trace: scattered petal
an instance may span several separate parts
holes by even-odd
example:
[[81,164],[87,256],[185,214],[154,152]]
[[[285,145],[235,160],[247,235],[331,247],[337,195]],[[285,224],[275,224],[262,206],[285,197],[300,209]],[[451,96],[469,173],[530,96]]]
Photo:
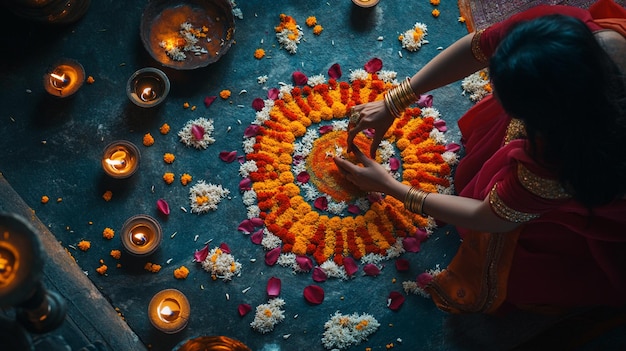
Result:
[[322,211],[326,211],[328,208],[328,201],[326,197],[322,196],[323,197],[318,197],[314,202],[314,207]]
[[255,98],[252,102],[252,106],[255,111],[260,111],[264,108],[265,104],[263,99],[259,98]]
[[271,277],[268,281],[266,291],[269,298],[274,298],[279,296],[280,295],[281,287],[281,281],[280,279],[275,277]]
[[258,125],[253,124],[249,126],[244,130],[244,137],[253,137],[257,135],[258,135],[259,130],[260,126]]
[[382,61],[378,58],[374,58],[370,60],[370,61],[366,63],[364,67],[366,72],[370,73],[374,73],[379,71],[381,70],[383,65]]
[[264,223],[263,219],[257,217],[249,219],[251,223],[254,227],[259,227],[264,225]]
[[268,90],[268,98],[272,100],[277,100],[280,94],[280,90],[276,88],[272,88]]
[[445,121],[441,119],[434,121],[434,127],[441,132],[446,132],[447,130],[447,126]]
[[229,163],[233,162],[237,157],[237,151],[221,151],[219,154],[219,158],[223,161]]
[[400,166],[400,163],[398,159],[394,157],[393,157],[389,159],[389,163],[391,171],[395,171],[394,172],[398,170]]
[[241,317],[245,316],[246,314],[250,312],[252,308],[251,305],[243,303],[238,305],[238,312]]
[[394,291],[393,291],[389,294],[388,301],[388,308],[392,310],[396,311],[401,307],[405,300],[405,298],[401,293]]
[[250,234],[254,230],[254,226],[252,222],[248,219],[244,220],[239,224],[239,225],[237,229],[240,231],[244,232],[244,234]]
[[353,204],[349,204],[347,210],[349,213],[354,214],[360,214],[361,212],[361,210],[357,205]]
[[416,281],[418,286],[423,289],[429,283],[433,280],[433,276],[429,273],[424,272],[417,276]]
[[402,244],[403,244],[403,248],[408,252],[419,252],[420,250],[420,242],[417,238],[413,237],[408,237],[403,239]]
[[379,275],[381,271],[380,270],[375,264],[369,263],[370,264],[366,264],[363,268],[363,272],[364,271],[366,275],[371,276],[377,276]]
[[422,108],[427,107],[432,107],[433,103],[433,96],[429,94],[424,94],[426,95],[420,95],[417,102],[417,105]]
[[306,272],[310,271],[313,267],[313,264],[312,259],[307,256],[306,256],[298,255],[300,256],[296,256],[296,262],[298,266],[302,271]]
[[370,192],[372,193],[368,193],[367,198],[370,203],[377,203],[382,201],[382,196],[380,193],[376,192]]
[[261,244],[263,237],[263,229],[259,229],[252,234],[250,238],[253,243],[259,245]]
[[367,137],[370,138],[374,138],[375,134],[375,130],[370,128],[363,130],[363,134]]
[[324,291],[320,286],[314,285],[310,285],[306,287],[305,286],[303,293],[304,297],[306,300],[308,302],[315,305],[318,305],[322,303],[324,299]]
[[328,71],[328,74],[330,78],[337,79],[341,78],[342,74],[341,68],[339,64],[337,63],[336,63],[332,65],[331,66]]
[[227,254],[229,254],[232,252],[227,244],[222,242],[219,246],[220,250]]
[[170,213],[170,209],[168,204],[165,199],[161,199],[157,200],[157,207],[160,213],[164,215],[169,215]]
[[209,246],[207,243],[204,248],[200,250],[196,250],[194,253],[194,260],[197,262],[203,262],[206,258],[208,256],[209,250]]
[[319,282],[323,282],[327,280],[327,275],[322,268],[318,267],[313,268],[313,272],[312,276],[314,281]]
[[193,124],[191,128],[191,133],[195,140],[203,140],[204,136],[205,130],[202,126],[194,124]]
[[455,143],[450,143],[445,146],[445,151],[454,152],[460,151],[461,147],[459,144]]
[[331,125],[320,126],[319,131],[320,135],[323,135],[329,132],[333,131],[333,126]]
[[239,183],[239,187],[240,191],[246,191],[251,190],[252,180],[249,178],[243,178]]
[[277,247],[265,253],[265,263],[270,266],[271,266],[275,265],[278,260],[279,257],[281,252],[281,247]]
[[207,108],[216,100],[217,96],[208,96],[204,98],[204,103]]
[[410,264],[408,260],[406,259],[400,258],[395,261],[395,266],[397,271],[401,272],[408,271],[410,267]]
[[352,257],[344,257],[343,262],[344,267],[348,276],[353,276],[358,270],[358,266],[355,261]]
[[415,237],[420,243],[425,241],[429,236],[428,232],[426,230],[419,228],[418,228],[415,233]]
[[292,75],[293,80],[295,84],[295,85],[299,85],[302,86],[307,84],[308,78],[305,74],[299,71],[295,71]]
[[303,183],[308,183],[310,179],[310,176],[307,171],[303,171],[299,173],[296,178],[298,182]]

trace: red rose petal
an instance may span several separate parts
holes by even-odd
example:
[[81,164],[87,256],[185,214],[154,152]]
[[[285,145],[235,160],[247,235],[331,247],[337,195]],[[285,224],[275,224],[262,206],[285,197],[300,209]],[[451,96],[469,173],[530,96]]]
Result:
[[307,84],[308,78],[305,74],[299,71],[295,71],[292,75],[293,80],[296,86],[297,85],[302,86]]
[[416,281],[418,286],[423,289],[429,283],[433,280],[433,276],[429,273],[428,273],[424,272],[426,273],[421,273],[421,274],[417,276]]
[[248,126],[244,131],[244,136],[247,137],[253,137],[257,135],[259,131],[260,127],[259,125],[253,125],[255,124]]
[[298,266],[302,271],[307,272],[311,270],[313,267],[312,259],[307,256],[298,255],[300,256],[296,256],[296,262]]
[[433,103],[433,96],[428,94],[424,95],[420,95],[418,99],[417,104],[418,106],[423,108],[426,107],[432,107]]
[[394,172],[398,170],[400,166],[400,163],[398,159],[394,157],[393,157],[389,159],[389,162],[391,171],[395,171]]
[[164,215],[169,215],[170,213],[170,209],[168,204],[165,199],[161,199],[157,200],[157,207],[160,213]]
[[259,227],[264,225],[264,223],[263,219],[256,217],[254,218],[250,218],[249,220],[251,224],[255,227]]
[[255,98],[252,102],[252,106],[255,111],[260,111],[264,108],[265,104],[263,99],[259,98]]
[[237,229],[240,231],[244,232],[244,234],[249,234],[254,230],[254,226],[251,220],[247,219],[245,220],[243,220],[239,225]]
[[370,128],[363,130],[363,134],[367,137],[370,138],[374,138],[375,134],[375,130]]
[[194,139],[198,140],[202,140],[204,136],[205,131],[203,127],[198,125],[193,124],[191,128],[191,132]]
[[219,158],[223,161],[229,163],[233,162],[237,157],[237,151],[221,151],[219,154]]
[[245,316],[246,314],[250,312],[252,308],[251,305],[243,303],[238,305],[238,312],[241,317]]
[[433,124],[435,128],[441,132],[443,132],[447,131],[447,126],[445,121],[440,119],[438,120],[436,120]]
[[265,254],[265,263],[270,266],[271,266],[275,265],[278,260],[279,257],[281,252],[281,247],[277,247],[269,251]]
[[333,131],[334,127],[331,125],[320,126],[319,131],[320,135],[323,135],[329,132]]
[[408,260],[400,258],[395,261],[395,266],[397,271],[401,272],[408,271],[410,267],[410,264]]
[[351,277],[352,276],[358,271],[358,266],[355,261],[352,257],[345,257],[343,260],[343,264],[347,274]]
[[335,79],[339,79],[342,75],[342,73],[340,65],[337,63],[335,63],[329,68],[328,73],[329,77]]
[[216,100],[217,96],[208,96],[204,98],[204,103],[207,108]]
[[407,237],[402,240],[403,248],[408,252],[419,252],[420,250],[420,242],[417,238],[413,237]]
[[268,90],[268,98],[272,100],[277,100],[280,94],[280,90],[276,88],[272,88]]
[[[378,276],[381,272],[379,268],[374,264],[373,264],[369,263],[371,264],[367,264],[363,267],[363,271],[364,271],[366,275],[371,276]],[[345,260],[344,263],[345,265]]]
[[327,275],[322,268],[318,267],[313,268],[313,272],[312,276],[314,281],[319,282],[323,282],[327,280]]
[[260,245],[262,241],[264,236],[264,232],[263,229],[259,229],[252,234],[250,238],[251,240],[254,244]]
[[347,211],[352,214],[359,214],[361,213],[361,209],[357,206],[353,204],[349,204],[351,205],[348,205]]
[[445,151],[454,152],[456,152],[460,150],[461,146],[458,144],[454,143],[450,143],[445,146]]
[[401,307],[405,300],[405,298],[401,293],[394,291],[393,291],[389,294],[388,301],[388,308],[392,310],[396,311]]
[[231,253],[231,251],[229,247],[226,243],[220,243],[219,247],[224,253],[229,254]]
[[382,69],[383,63],[381,62],[383,61],[378,58],[374,58],[367,62],[364,67],[365,69],[368,73],[373,73],[377,72]]
[[318,197],[314,202],[314,207],[322,211],[326,211],[328,207],[328,201],[326,197],[322,196],[323,197]]
[[419,228],[416,230],[415,237],[418,241],[423,242],[429,237],[429,233],[426,230]]
[[197,262],[203,262],[206,258],[208,256],[209,250],[209,246],[207,243],[204,248],[200,250],[196,250],[194,253],[194,260]]
[[239,183],[239,187],[240,191],[246,191],[251,190],[251,188],[252,180],[249,178],[243,178]]
[[308,183],[310,179],[310,176],[307,171],[303,171],[299,173],[296,178],[298,182],[303,183]]
[[312,303],[310,304],[318,305],[322,303],[324,299],[324,290],[320,287],[316,285],[310,285],[306,287],[305,286],[303,293],[303,295],[307,302]]
[[279,296],[280,295],[281,287],[281,281],[280,279],[275,277],[271,277],[268,281],[266,291],[269,298],[274,298]]

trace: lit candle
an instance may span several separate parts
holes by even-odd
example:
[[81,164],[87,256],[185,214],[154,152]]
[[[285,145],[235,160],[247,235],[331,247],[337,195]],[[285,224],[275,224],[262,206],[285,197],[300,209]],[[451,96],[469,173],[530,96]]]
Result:
[[130,217],[124,224],[122,228],[121,240],[123,246],[128,253],[137,256],[147,256],[153,253],[159,248],[162,238],[162,229],[157,220],[150,216],[141,214]]
[[375,6],[377,3],[378,5],[379,0],[352,0],[354,4],[355,4],[360,7],[367,8]]
[[251,351],[250,348],[238,340],[225,336],[201,336],[186,341],[173,351],[186,351],[209,350],[232,351]]
[[169,92],[170,86],[169,80],[165,73],[155,68],[148,67],[138,70],[129,78],[126,89],[127,95],[132,102],[138,106],[146,108],[156,106],[164,101]]
[[148,310],[148,314],[150,321],[155,328],[165,333],[171,334],[176,333],[185,328],[188,322],[190,311],[190,307],[189,302],[185,295],[180,291],[175,289],[165,289],[154,295],[149,304]]
[[43,84],[46,91],[51,95],[56,97],[63,98],[70,96],[77,92],[80,88],[85,80],[85,72],[83,66],[77,61],[69,59],[65,59],[55,63],[49,71],[44,75]]
[[101,163],[104,170],[109,176],[120,179],[123,178],[127,178],[134,174],[137,169],[138,169],[140,157],[139,149],[133,144],[127,141],[120,140],[110,143],[105,147]]

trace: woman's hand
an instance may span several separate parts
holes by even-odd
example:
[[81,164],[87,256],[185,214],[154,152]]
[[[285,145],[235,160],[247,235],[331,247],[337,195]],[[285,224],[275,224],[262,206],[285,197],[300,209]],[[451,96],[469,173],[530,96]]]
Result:
[[356,165],[347,160],[337,157],[333,158],[335,163],[346,179],[361,189],[368,192],[375,192],[388,193],[394,187],[394,183],[399,183],[390,173],[374,160],[367,157],[358,147],[354,146],[352,149],[359,162],[363,164],[363,166]]
[[366,129],[374,129],[375,131],[374,137],[370,149],[370,156],[374,159],[379,145],[387,131],[393,123],[394,119],[387,109],[383,100],[380,100],[353,107],[354,113],[358,113],[360,116],[356,124],[348,131],[348,152],[356,152],[357,147],[354,144],[354,139],[358,133]]

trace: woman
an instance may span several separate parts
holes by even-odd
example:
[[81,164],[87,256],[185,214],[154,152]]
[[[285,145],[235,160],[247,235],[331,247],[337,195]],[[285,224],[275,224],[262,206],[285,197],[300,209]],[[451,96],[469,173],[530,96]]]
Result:
[[[508,307],[540,309],[546,306],[561,309],[591,305],[623,306],[626,302],[626,154],[622,151],[626,128],[626,10],[608,0],[600,0],[588,10],[563,6],[538,6],[479,32],[467,35],[442,52],[412,77],[390,91],[383,100],[355,107],[351,118],[354,125],[349,134],[348,143],[362,165],[356,165],[337,157],[335,162],[349,180],[366,191],[381,192],[404,201],[407,209],[456,226],[464,241],[447,268],[425,286],[437,306],[448,312],[496,312]],[[458,195],[430,194],[398,181],[354,146],[353,139],[363,129],[374,128],[375,135],[370,152],[372,157],[392,121],[421,94],[463,78],[488,65],[495,94],[482,100],[458,121],[466,153],[456,169],[455,184]]]

